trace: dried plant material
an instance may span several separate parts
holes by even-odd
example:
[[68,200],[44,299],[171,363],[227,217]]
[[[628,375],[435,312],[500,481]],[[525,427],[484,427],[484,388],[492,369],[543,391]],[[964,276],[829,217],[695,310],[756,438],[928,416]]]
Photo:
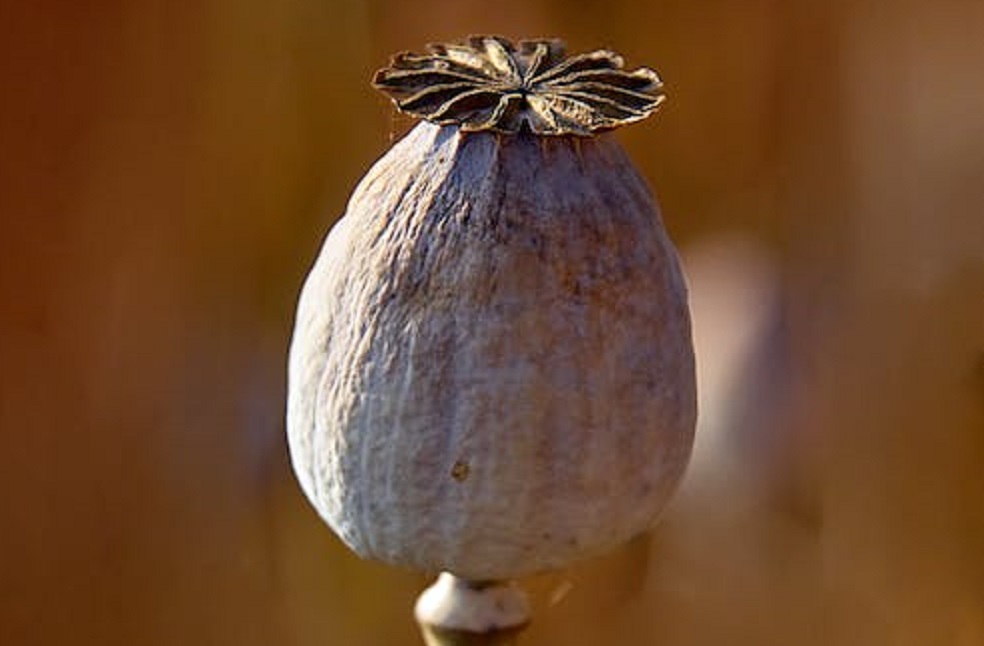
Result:
[[622,58],[613,52],[601,50],[566,58],[564,43],[557,39],[523,40],[516,47],[507,39],[496,36],[473,36],[464,44],[431,44],[426,55],[402,53],[394,57],[389,67],[378,71],[373,84],[392,98],[401,111],[441,124],[458,124],[463,131],[488,130],[512,134],[525,130],[540,135],[587,135],[644,119],[657,109],[664,99],[661,81],[655,72],[646,67],[624,72]]
[[400,55],[375,80],[405,111],[427,117],[378,161],[356,188],[344,216],[330,233],[301,293],[290,354],[287,427],[293,466],[303,490],[322,517],[352,550],[364,557],[443,575],[419,599],[415,614],[429,646],[510,644],[530,619],[525,598],[508,580],[565,565],[630,541],[653,526],[680,481],[690,459],[696,418],[696,379],[686,288],[676,253],[648,188],[614,138],[597,132],[643,118],[660,104],[659,79],[648,69],[625,72],[616,53],[601,51],[565,59],[560,40],[521,41],[518,48],[500,37],[474,37],[465,45],[431,45],[429,56]]
[[363,556],[426,571],[446,570],[471,581],[500,580],[558,567],[618,545],[651,528],[679,481],[690,457],[695,418],[695,379],[686,291],[676,255],[646,185],[613,137],[508,137],[422,122],[375,165],[356,189],[343,218],[329,236],[302,292],[291,354],[288,428],[294,465],[303,488],[319,512],[349,546]]
[[422,593],[415,605],[415,617],[423,629],[426,643],[430,646],[443,646],[458,645],[507,646],[515,643],[515,638],[530,622],[530,605],[526,595],[517,585],[510,583],[476,582],[463,580],[448,573],[442,573],[434,584]]

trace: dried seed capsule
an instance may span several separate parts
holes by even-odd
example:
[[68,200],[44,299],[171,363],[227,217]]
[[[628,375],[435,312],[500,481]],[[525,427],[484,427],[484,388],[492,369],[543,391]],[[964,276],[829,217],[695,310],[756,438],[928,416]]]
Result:
[[302,291],[290,357],[288,431],[294,469],[309,500],[345,543],[360,555],[428,571],[448,571],[469,580],[500,580],[559,566],[626,541],[652,525],[681,477],[690,454],[695,418],[694,362],[685,287],[675,253],[647,187],[613,137],[594,133],[646,115],[660,103],[653,72],[624,72],[616,55],[604,51],[563,60],[559,41],[531,41],[515,47],[503,39],[482,36],[463,46],[432,46],[430,56],[401,55],[375,79],[400,104],[438,123],[421,122],[377,162],[357,187],[342,218],[329,235]]

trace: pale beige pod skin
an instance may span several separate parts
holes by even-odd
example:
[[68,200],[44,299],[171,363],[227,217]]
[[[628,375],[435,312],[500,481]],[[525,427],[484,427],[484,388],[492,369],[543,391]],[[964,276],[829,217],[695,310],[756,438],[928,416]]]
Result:
[[378,161],[355,190],[344,216],[330,233],[302,291],[290,354],[288,432],[292,462],[306,496],[339,537],[359,555],[430,572],[447,571],[472,581],[503,580],[562,566],[630,540],[653,525],[684,472],[691,450],[696,415],[694,365],[686,291],[676,255],[649,190],[611,134],[587,137],[509,134],[422,122]]

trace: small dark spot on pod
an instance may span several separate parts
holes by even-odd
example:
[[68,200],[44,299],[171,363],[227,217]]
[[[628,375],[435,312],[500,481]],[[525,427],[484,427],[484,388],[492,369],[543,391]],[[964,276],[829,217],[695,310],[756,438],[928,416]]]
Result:
[[470,466],[467,461],[459,460],[454,463],[450,472],[452,478],[459,482],[462,482],[468,478],[470,471]]

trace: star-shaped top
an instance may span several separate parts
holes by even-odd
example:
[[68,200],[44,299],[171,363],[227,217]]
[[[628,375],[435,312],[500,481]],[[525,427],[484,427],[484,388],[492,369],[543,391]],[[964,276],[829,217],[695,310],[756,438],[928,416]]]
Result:
[[393,58],[389,67],[379,70],[373,80],[374,86],[391,97],[401,111],[441,124],[457,124],[464,131],[493,131],[510,134],[526,131],[541,135],[572,135],[587,136],[646,118],[655,111],[665,98],[659,76],[649,68],[640,68],[630,72],[623,70],[624,60],[614,52],[601,50],[565,58],[565,44],[557,39],[523,40],[515,46],[507,39],[496,36],[472,36],[463,44],[432,44],[427,46],[428,54],[399,53]]

